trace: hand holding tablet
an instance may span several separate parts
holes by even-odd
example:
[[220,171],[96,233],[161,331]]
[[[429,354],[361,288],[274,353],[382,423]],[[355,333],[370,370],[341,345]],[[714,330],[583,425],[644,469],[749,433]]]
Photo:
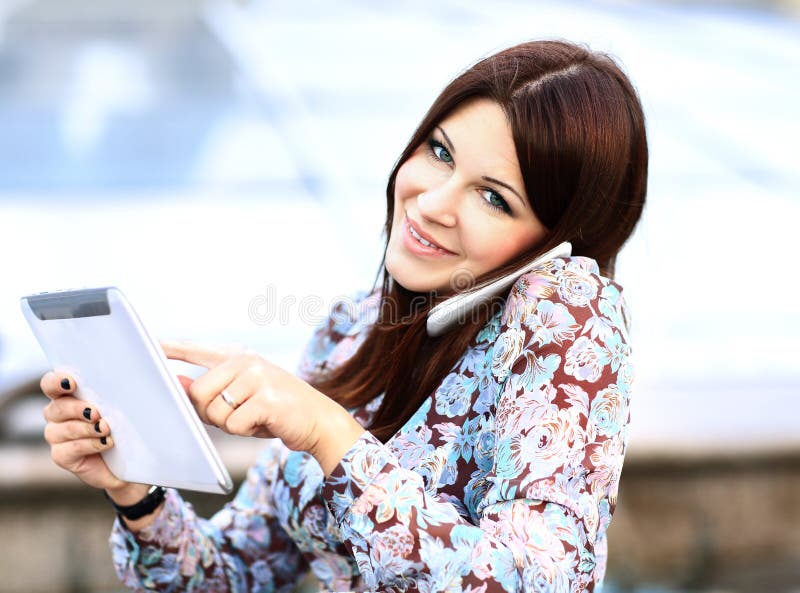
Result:
[[122,489],[127,483],[117,477],[111,472],[100,454],[114,445],[107,420],[101,417],[96,407],[78,399],[72,395],[76,387],[75,379],[66,375],[50,371],[43,376],[40,383],[41,390],[52,400],[44,409],[44,416],[47,422],[44,432],[45,439],[51,447],[51,455],[54,462],[61,467],[70,471],[90,486],[112,490]]
[[[89,483],[101,481],[103,487],[110,487],[110,478],[103,472],[101,460],[115,478],[123,482],[132,482],[220,493],[231,492],[232,481],[209,437],[179,381],[169,370],[163,350],[151,337],[120,290],[113,286],[30,295],[21,299],[23,312],[46,355],[54,372],[42,378],[42,389],[53,398],[58,392],[55,382],[71,376],[71,383],[62,393],[70,393],[68,399],[56,398],[48,407],[54,418],[65,425],[50,429],[49,439],[67,444],[53,450],[55,463],[72,465],[68,469]],[[87,455],[93,446],[100,457]]]
[[[49,422],[69,424],[47,429],[56,462],[96,487],[112,488],[113,480],[222,493],[231,491],[232,483],[202,423],[206,422],[234,435],[281,439],[289,449],[310,452],[328,474],[364,431],[347,410],[304,381],[250,351],[179,341],[154,342],[119,289],[107,287],[26,296],[22,300],[22,310],[55,371],[42,378],[42,390],[55,400],[48,407]],[[167,358],[207,367],[208,371],[195,379],[173,375],[166,366]],[[55,384],[66,376],[71,381],[67,389]]]

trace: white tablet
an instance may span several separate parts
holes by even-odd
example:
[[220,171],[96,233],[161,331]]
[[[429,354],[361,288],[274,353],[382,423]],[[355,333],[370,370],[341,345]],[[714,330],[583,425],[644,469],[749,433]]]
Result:
[[230,493],[233,484],[203,424],[176,376],[168,369],[166,356],[158,343],[152,338],[121,291],[116,286],[45,293],[21,297],[22,310],[54,371],[71,374],[77,382],[76,397],[94,405],[109,424],[115,446],[101,454],[110,469],[120,479],[132,482],[216,493]]

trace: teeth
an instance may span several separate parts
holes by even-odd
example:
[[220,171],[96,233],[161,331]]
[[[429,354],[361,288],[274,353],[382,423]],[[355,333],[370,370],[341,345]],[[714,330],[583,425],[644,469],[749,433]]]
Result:
[[411,234],[417,239],[417,241],[426,246],[431,247],[438,249],[438,247],[437,247],[428,241],[423,238],[409,225],[409,229]]

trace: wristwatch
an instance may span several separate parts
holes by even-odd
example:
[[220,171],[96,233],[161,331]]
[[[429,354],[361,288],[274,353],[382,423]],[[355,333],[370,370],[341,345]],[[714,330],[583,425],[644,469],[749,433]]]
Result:
[[132,505],[123,506],[114,502],[105,490],[103,490],[104,495],[111,503],[117,512],[123,517],[130,520],[135,520],[152,513],[164,499],[166,495],[166,488],[159,486],[151,486],[146,495],[138,502]]

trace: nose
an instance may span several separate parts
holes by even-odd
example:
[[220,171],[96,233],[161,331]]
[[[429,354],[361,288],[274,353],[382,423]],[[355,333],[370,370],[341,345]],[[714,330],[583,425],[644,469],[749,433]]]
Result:
[[430,189],[418,195],[417,200],[417,205],[420,215],[427,220],[448,227],[454,227],[458,219],[456,215],[458,202],[457,192],[447,185],[449,184],[445,184],[436,188]]

